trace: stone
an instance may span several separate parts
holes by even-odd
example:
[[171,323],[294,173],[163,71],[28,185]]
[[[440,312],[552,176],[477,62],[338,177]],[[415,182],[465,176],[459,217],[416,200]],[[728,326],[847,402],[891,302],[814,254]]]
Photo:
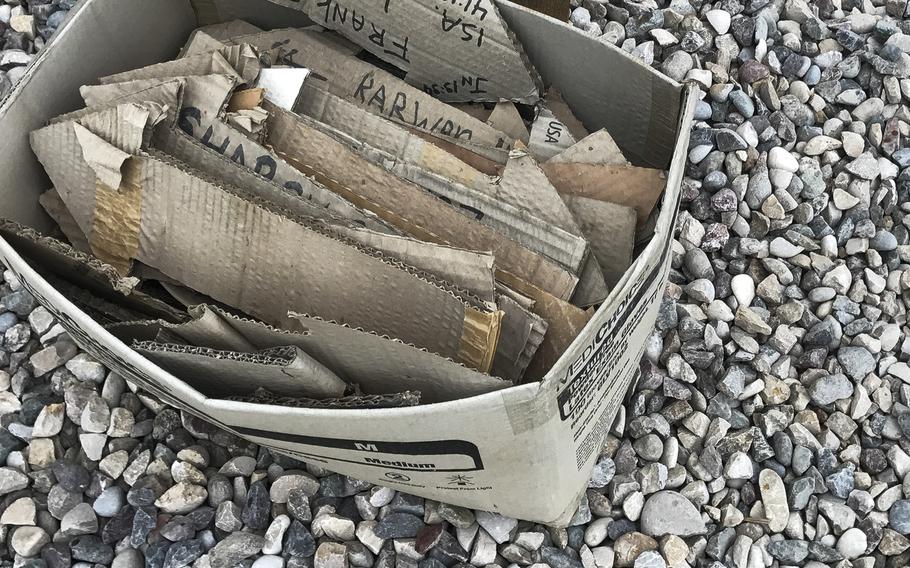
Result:
[[867,547],[867,538],[865,533],[861,530],[857,528],[850,528],[841,535],[837,542],[837,551],[848,559],[854,559],[864,554]]
[[790,513],[787,501],[787,496],[783,481],[778,473],[770,469],[763,469],[759,475],[759,485],[766,518],[769,520],[768,527],[773,532],[782,532],[787,525]]
[[910,534],[910,499],[897,500],[891,507],[889,511],[889,528],[904,536]]
[[191,511],[202,504],[206,499],[208,495],[206,488],[201,486],[184,483],[178,483],[170,488],[155,501],[155,505],[163,511],[168,513],[177,514],[183,514]]
[[348,568],[346,547],[343,544],[331,542],[325,542],[320,544],[313,559],[314,568]]
[[672,491],[660,491],[648,497],[641,512],[640,521],[641,530],[648,536],[657,537],[668,535],[687,537],[706,534],[707,530],[695,505],[679,493]]
[[34,500],[29,497],[23,497],[14,501],[5,509],[0,517],[0,524],[5,525],[34,525],[36,520],[36,508]]
[[240,532],[236,532],[229,535],[215,545],[208,553],[211,568],[230,568],[239,562],[261,551],[264,541],[263,537],[253,533]]
[[12,549],[15,553],[24,557],[32,557],[37,555],[46,544],[50,543],[50,538],[44,529],[36,526],[22,526],[15,529],[12,533],[9,544]]
[[60,524],[60,533],[67,537],[71,537],[81,535],[93,534],[97,531],[99,526],[98,519],[92,505],[85,503],[81,503],[69,510],[63,517]]

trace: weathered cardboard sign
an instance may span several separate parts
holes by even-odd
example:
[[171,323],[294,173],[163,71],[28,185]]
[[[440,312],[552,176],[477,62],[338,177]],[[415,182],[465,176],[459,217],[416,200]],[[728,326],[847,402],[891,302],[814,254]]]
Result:
[[[358,225],[380,232],[391,232],[389,225],[370,212],[359,208],[292,166],[275,153],[226,124],[216,121],[207,126],[190,121],[182,123],[183,132],[167,132],[160,128],[154,141],[155,146],[169,154],[180,157],[213,176],[243,174],[228,170],[222,172],[199,146],[216,153],[238,167],[251,171],[256,175],[280,186],[303,201],[325,209],[327,214],[334,215]],[[281,202],[284,206],[294,211],[297,207],[307,207],[302,203]]]
[[391,74],[351,55],[348,50],[338,46],[332,35],[311,30],[289,28],[252,35],[232,38],[233,43],[247,43],[265,51],[279,49],[283,57],[280,63],[308,68],[325,80],[313,76],[305,84],[305,89],[314,88],[327,91],[384,118],[463,147],[494,161],[504,163],[510,146],[509,136],[415,88]]
[[407,128],[367,111],[352,103],[327,91],[310,86],[305,88],[305,93],[296,111],[348,135],[353,139],[386,152],[400,160],[417,165],[438,173],[451,180],[471,187],[486,175],[437,144],[426,140]]
[[520,291],[529,283],[558,297],[570,298],[578,278],[554,262],[535,253],[470,217],[468,212],[459,211],[417,185],[400,178],[381,167],[364,160],[349,147],[307,123],[305,119],[275,108],[270,113],[268,128],[269,144],[289,163],[360,207],[370,210],[405,233],[421,240],[473,250],[491,251],[497,259],[497,278]]
[[146,341],[133,344],[133,348],[172,373],[184,379],[192,386],[207,395],[220,397],[249,394],[259,388],[263,388],[277,395],[290,397],[325,398],[337,398],[344,394],[348,385],[330,370],[296,347],[278,347],[251,353],[219,350],[175,344]]
[[552,163],[548,162],[540,165],[548,178],[561,194],[585,197],[631,207],[637,211],[638,225],[643,225],[647,220],[666,184],[665,173],[660,170],[630,166],[606,166],[586,164]]
[[534,104],[539,98],[538,78],[507,28],[493,0],[470,0],[460,3],[438,0],[271,0],[303,11],[315,22],[338,32],[385,61],[405,71],[407,82],[446,101],[496,101],[503,99]]
[[[487,371],[492,364],[502,313],[471,306],[448,291],[370,253],[343,243],[276,211],[218,187],[175,166],[164,155],[148,157],[125,153],[77,123],[62,122],[32,133],[33,146],[68,207],[88,237],[93,249],[126,259],[136,259],[209,296],[276,325],[290,326],[287,309],[304,310],[402,339]],[[116,181],[111,173],[118,160],[122,178]],[[273,242],[296,243],[295,247],[274,247]]]
[[538,162],[545,162],[575,144],[576,140],[566,126],[546,107],[541,107],[536,118],[532,124],[528,148]]

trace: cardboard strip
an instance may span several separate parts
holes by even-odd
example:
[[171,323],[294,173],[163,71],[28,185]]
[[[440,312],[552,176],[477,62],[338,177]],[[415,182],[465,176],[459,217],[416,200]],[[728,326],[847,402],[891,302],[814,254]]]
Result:
[[[602,303],[606,299],[609,294],[610,290],[606,281],[604,273],[598,258],[592,253],[587,259],[579,276],[579,282],[571,299],[571,303],[580,307],[588,307]],[[590,236],[586,235],[590,242]]]
[[546,107],[541,107],[536,118],[532,124],[528,148],[538,162],[545,162],[575,144],[576,140],[567,127]]
[[279,111],[271,113],[268,130],[270,145],[292,165],[356,205],[371,211],[407,234],[422,240],[474,250],[491,251],[497,259],[499,271],[512,273],[513,287],[522,290],[522,282],[529,282],[560,297],[570,298],[578,279],[555,263],[536,254],[458,211],[414,184],[401,179],[384,169],[361,159],[347,146],[291,115]]
[[256,51],[249,45],[239,44],[221,48],[216,51],[196,55],[103,77],[98,80],[102,84],[119,83],[142,79],[156,79],[215,74],[234,75],[239,81],[248,85],[254,84],[261,67]]
[[519,113],[514,103],[508,101],[504,101],[496,104],[486,121],[492,127],[509,135],[513,141],[520,141],[527,146],[530,139],[530,133],[523,119]]
[[178,112],[179,125],[184,128],[188,128],[187,124],[206,125],[221,118],[237,83],[236,74],[206,74],[167,78],[152,78],[138,79],[120,83],[111,83],[95,86],[83,86],[80,91],[88,107],[93,107],[108,104],[115,101],[123,101],[125,96],[137,94],[174,81],[180,81],[183,86],[180,99],[174,101],[172,108]]
[[472,186],[485,177],[485,173],[473,167],[439,146],[423,139],[406,128],[382,117],[369,112],[331,93],[311,86],[305,86],[305,94],[295,111],[301,114],[308,116],[368,145],[384,151],[397,159],[420,166],[440,174],[447,178],[465,185]]
[[542,318],[530,312],[509,296],[497,295],[497,303],[504,312],[500,341],[491,371],[495,375],[517,382],[521,381],[528,366],[544,339],[548,326],[547,322]]
[[[169,154],[182,156],[190,163],[205,171],[210,162],[188,136],[194,138],[205,148],[219,154],[226,160],[280,186],[319,207],[325,208],[327,212],[369,229],[385,233],[396,232],[390,225],[371,212],[359,207],[325,187],[317,181],[289,164],[277,154],[228,125],[216,121],[204,128],[191,127],[187,133],[158,131],[155,142],[155,146]],[[222,175],[218,173],[208,172],[214,175]]]
[[587,137],[590,133],[581,121],[576,117],[574,112],[565,100],[559,91],[551,87],[547,92],[544,98],[544,104],[560,123],[565,126],[568,131],[575,140],[581,140]]
[[352,56],[349,50],[339,47],[334,35],[311,30],[289,28],[259,34],[232,38],[232,43],[247,43],[265,51],[279,47],[283,55],[282,64],[309,68],[325,80],[321,81],[315,76],[306,85],[332,93],[374,114],[456,144],[497,162],[504,163],[509,147],[509,137],[486,124],[441,102],[423,90],[414,87],[381,69]]
[[[252,351],[281,346],[295,346],[318,361],[348,383],[356,385],[366,395],[375,395],[409,391],[421,393],[421,401],[429,403],[460,399],[506,388],[513,383],[477,372],[453,361],[402,342],[361,330],[308,316],[291,314],[298,323],[296,332],[281,330],[263,323],[234,315],[215,307],[199,306],[191,310],[193,320],[181,325],[168,325],[163,328],[197,346]],[[138,322],[130,328],[118,327],[118,337],[125,330],[130,337],[155,335],[162,328],[159,322]]]
[[[224,155],[192,138],[181,131],[169,128],[160,128],[154,138],[153,147],[222,183],[232,185],[245,194],[264,200],[298,215],[338,222],[358,222],[365,226],[374,222],[366,215],[345,203],[342,211],[338,212],[332,207],[327,207],[298,193],[294,188],[280,185],[244,166],[232,161]],[[333,200],[326,205],[335,205],[337,200]]]
[[259,33],[261,29],[246,21],[239,19],[200,27],[193,31],[186,43],[179,53],[178,58],[182,58],[197,53],[216,50],[223,47],[223,41],[236,36]]
[[286,397],[333,398],[343,396],[347,387],[346,383],[324,366],[296,347],[276,347],[252,353],[246,353],[147,341],[133,344],[133,349],[208,396],[220,397],[251,394],[259,387],[277,395]]
[[[138,168],[137,184],[141,193],[141,224],[137,259],[219,301],[278,325],[290,325],[286,309],[305,310],[403,339],[447,356],[470,355],[466,363],[486,370],[496,348],[499,312],[468,313],[471,308],[448,291],[408,271],[340,241],[258,203],[254,203],[207,182],[167,162],[163,157],[133,157],[128,161]],[[95,199],[95,175],[83,160],[65,158],[80,155],[71,123],[62,123],[34,132],[33,146],[75,218],[92,218]],[[477,336],[489,339],[485,348],[467,352],[462,349],[464,338],[476,342]],[[68,200],[68,196],[82,193],[90,198],[83,201]],[[296,243],[294,247],[275,247],[275,243]]]
[[638,225],[645,223],[653,208],[666,185],[666,177],[664,172],[660,170],[630,166],[604,166],[583,164],[545,163],[541,167],[556,189],[562,194],[589,198],[631,207],[636,210]]
[[405,237],[384,234],[364,229],[356,229],[351,227],[335,226],[331,230],[368,247],[375,249],[404,263],[430,273],[467,291],[484,301],[495,304],[494,265],[494,256],[490,254],[429,243]]
[[40,269],[46,279],[55,274],[60,283],[68,282],[75,289],[86,291],[84,295],[91,295],[144,318],[159,318],[168,322],[178,322],[187,320],[187,314],[136,289],[139,283],[138,279],[131,277],[123,277],[113,267],[90,255],[76,250],[69,245],[11,221],[0,219],[0,235],[26,257],[36,269]]
[[406,78],[409,83],[446,101],[496,101],[504,99],[534,104],[539,97],[539,79],[524,55],[520,45],[511,34],[492,0],[475,0],[463,4],[439,4],[431,0],[401,0],[380,2],[362,0],[271,0],[276,3],[303,11],[314,22],[336,31],[381,59],[407,72]]
[[419,405],[421,398],[421,393],[416,391],[408,391],[400,393],[379,395],[354,395],[331,399],[323,399],[319,400],[299,397],[281,397],[267,391],[260,390],[251,395],[226,397],[228,400],[253,404],[299,408],[337,410],[367,410],[410,407]]

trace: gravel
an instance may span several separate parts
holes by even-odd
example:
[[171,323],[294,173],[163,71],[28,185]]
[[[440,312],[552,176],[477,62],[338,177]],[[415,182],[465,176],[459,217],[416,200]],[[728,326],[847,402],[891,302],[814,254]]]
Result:
[[[4,540],[3,565],[37,568],[108,565],[124,568],[284,568],[451,567],[459,564],[569,568],[605,568],[826,566],[876,568],[910,565],[910,338],[905,332],[910,288],[910,25],[907,0],[870,1],[739,0],[658,2],[573,0],[572,25],[639,58],[675,79],[700,85],[669,285],[634,388],[604,445],[572,527],[558,529],[426,500],[340,476],[256,446],[141,396],[54,328],[56,321],[7,272],[0,285],[0,539]],[[72,6],[72,0],[0,2],[0,99],[6,94]]]

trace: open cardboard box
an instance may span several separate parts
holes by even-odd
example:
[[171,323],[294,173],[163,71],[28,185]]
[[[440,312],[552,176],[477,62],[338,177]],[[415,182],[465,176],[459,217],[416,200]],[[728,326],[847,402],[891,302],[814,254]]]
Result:
[[[607,128],[632,164],[669,170],[666,189],[656,214],[653,237],[583,331],[542,381],[457,401],[396,409],[346,410],[299,409],[209,399],[123,344],[66,298],[27,263],[8,242],[0,238],[0,259],[86,350],[140,388],[173,405],[264,446],[341,473],[432,499],[560,526],[569,522],[586,488],[590,472],[630,384],[636,379],[646,337],[653,327],[668,275],[673,227],[677,212],[694,104],[694,88],[678,85],[608,44],[589,38],[566,24],[504,0],[496,0],[498,8],[546,84],[555,86],[589,130]],[[301,11],[260,0],[83,0],[0,108],[0,172],[0,215],[46,232],[52,225],[39,206],[38,195],[50,187],[46,175],[29,148],[28,133],[43,126],[50,118],[80,107],[79,88],[101,76],[174,58],[194,27],[241,17],[265,29],[311,24]]]

